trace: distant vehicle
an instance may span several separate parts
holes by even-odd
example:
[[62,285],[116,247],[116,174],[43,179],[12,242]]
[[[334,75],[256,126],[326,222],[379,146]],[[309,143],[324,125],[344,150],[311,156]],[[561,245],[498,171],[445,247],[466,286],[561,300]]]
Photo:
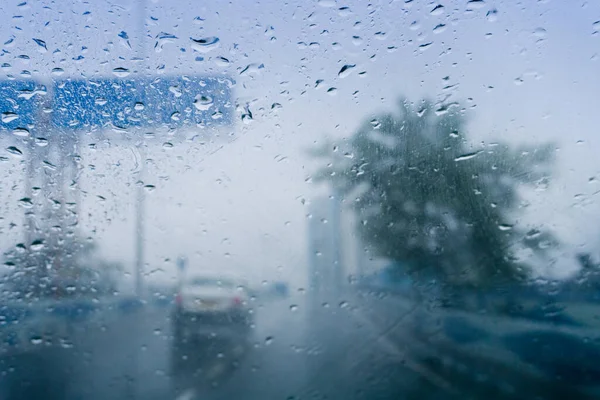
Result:
[[249,305],[250,296],[247,287],[243,281],[235,278],[205,275],[195,275],[183,281],[176,296],[173,323],[175,342],[194,336],[213,336],[237,334],[246,334],[252,322],[252,316]]

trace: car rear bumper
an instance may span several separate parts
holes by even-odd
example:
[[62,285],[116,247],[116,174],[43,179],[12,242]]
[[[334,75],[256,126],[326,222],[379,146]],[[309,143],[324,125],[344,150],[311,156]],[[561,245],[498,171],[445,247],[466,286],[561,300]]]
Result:
[[250,316],[246,310],[239,310],[223,312],[191,312],[180,310],[175,310],[173,317],[173,321],[176,330],[178,330],[177,334],[184,336],[196,336],[215,337],[247,335],[251,322]]

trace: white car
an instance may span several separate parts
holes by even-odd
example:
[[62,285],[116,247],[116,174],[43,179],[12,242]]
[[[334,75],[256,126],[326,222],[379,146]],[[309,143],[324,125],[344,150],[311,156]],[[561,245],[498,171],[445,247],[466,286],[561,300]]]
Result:
[[246,284],[238,279],[220,276],[196,275],[183,281],[177,294],[173,322],[175,341],[194,335],[213,335],[222,334],[224,330],[229,334],[234,333],[246,333],[252,322],[252,314],[249,306],[250,298]]

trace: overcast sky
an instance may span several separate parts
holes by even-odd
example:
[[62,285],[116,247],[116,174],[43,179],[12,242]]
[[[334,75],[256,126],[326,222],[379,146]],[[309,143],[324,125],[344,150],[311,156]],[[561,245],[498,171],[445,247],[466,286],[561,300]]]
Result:
[[[64,69],[64,77],[111,77],[115,68],[128,68],[132,75],[224,74],[235,79],[234,101],[251,109],[254,119],[246,125],[237,113],[235,124],[204,132],[201,138],[191,142],[192,130],[175,132],[175,139],[158,126],[156,137],[146,142],[147,170],[143,181],[156,187],[147,197],[147,268],[152,279],[163,280],[173,277],[175,257],[186,254],[195,268],[205,267],[240,271],[256,279],[277,275],[300,282],[305,274],[307,200],[316,193],[309,178],[316,165],[306,156],[306,149],[328,137],[349,137],[362,121],[380,111],[393,110],[401,93],[416,101],[425,96],[435,100],[460,101],[467,109],[469,130],[475,146],[497,140],[519,143],[555,142],[558,159],[550,187],[529,193],[527,215],[515,224],[540,224],[555,231],[573,252],[581,249],[598,250],[600,208],[595,193],[600,190],[600,167],[598,130],[600,22],[600,3],[579,1],[496,2],[470,1],[309,1],[295,2],[234,0],[230,2],[148,1],[143,19],[137,1],[34,1],[8,0],[1,3],[0,45],[3,76],[21,77],[24,69],[35,79],[50,80],[54,68]],[[139,179],[135,143],[110,133],[99,143],[97,135],[82,133],[81,230],[97,240],[105,257],[133,264],[133,183]],[[0,162],[2,250],[20,241],[21,218],[17,200],[23,196],[23,160],[1,152],[9,161]],[[219,37],[218,45],[205,52],[195,50],[191,38]],[[343,65],[356,65],[347,76],[337,76]],[[163,32],[177,38],[156,42]],[[140,26],[144,26],[143,47],[139,48]],[[44,39],[47,51],[31,39]],[[162,146],[171,140],[173,148]]]

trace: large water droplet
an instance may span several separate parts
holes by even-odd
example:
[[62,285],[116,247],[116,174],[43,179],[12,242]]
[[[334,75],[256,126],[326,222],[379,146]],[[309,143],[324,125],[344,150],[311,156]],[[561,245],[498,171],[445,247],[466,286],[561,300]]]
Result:
[[213,50],[219,46],[219,37],[207,37],[196,39],[190,37],[192,44],[192,49],[201,53],[206,53]]
[[509,224],[500,224],[499,226],[498,224],[498,229],[502,231],[508,231],[513,229],[513,226]]
[[221,67],[225,67],[229,65],[230,63],[229,59],[226,58],[221,56],[219,56],[215,58],[215,62],[217,65]]
[[163,48],[165,44],[171,43],[178,39],[175,35],[168,33],[164,32],[160,32],[156,37],[156,42],[154,48],[157,53],[162,51]]
[[444,32],[446,29],[446,25],[444,24],[439,24],[435,26],[433,30],[433,33],[438,34]]
[[11,112],[3,112],[1,115],[1,121],[4,123],[9,123],[19,118],[19,116],[17,113]]
[[25,128],[15,128],[12,133],[16,136],[24,137],[28,137],[30,134],[29,130],[28,130]]
[[194,100],[194,105],[197,110],[204,111],[208,110],[213,104],[214,102],[211,96],[197,95]]
[[429,42],[419,45],[419,51],[423,52],[424,51],[430,48],[433,43],[434,42]]
[[26,197],[19,199],[19,205],[25,208],[29,208],[33,207],[33,203],[31,198],[27,197]]
[[338,73],[338,77],[343,78],[347,77],[352,71],[356,66],[355,64],[347,64],[343,66]]
[[251,63],[241,70],[240,75],[242,76],[259,74],[260,70],[264,68],[264,64]]
[[436,15],[434,16],[441,15],[444,11],[444,6],[440,4],[437,4],[430,12],[431,15]]
[[600,32],[600,20],[597,20],[599,21],[595,21],[592,25],[592,28],[594,32]]
[[113,72],[114,75],[120,78],[124,78],[128,76],[130,74],[130,70],[126,68],[122,67],[116,67],[118,68],[114,68],[112,72]]
[[42,239],[36,239],[31,243],[30,248],[35,251],[39,251],[43,249],[45,244],[44,240]]
[[64,69],[57,67],[52,69],[51,74],[55,76],[60,76],[64,74]]
[[497,21],[497,17],[498,13],[497,9],[491,9],[486,13],[486,17],[489,22],[493,22]]
[[47,53],[47,46],[45,41],[40,39],[33,38],[33,41],[39,46],[41,51],[45,53],[46,51]]
[[23,155],[22,151],[18,148],[14,146],[10,146],[6,148],[7,152],[15,156],[19,156],[19,157]]
[[469,0],[467,3],[467,8],[468,10],[479,9],[483,8],[485,6],[485,2],[482,0]]
[[534,30],[533,35],[538,38],[542,39],[546,37],[547,33],[546,29],[542,28],[543,27],[539,27]]
[[31,338],[30,341],[33,345],[39,345],[43,343],[43,342],[42,338],[38,336],[35,336]]
[[480,151],[482,150],[474,152],[465,154],[455,158],[454,161],[458,162],[463,161],[469,160],[474,158],[479,155],[482,151]]
[[169,92],[171,93],[177,98],[181,97],[183,93],[180,87],[176,85],[174,85],[169,87]]

